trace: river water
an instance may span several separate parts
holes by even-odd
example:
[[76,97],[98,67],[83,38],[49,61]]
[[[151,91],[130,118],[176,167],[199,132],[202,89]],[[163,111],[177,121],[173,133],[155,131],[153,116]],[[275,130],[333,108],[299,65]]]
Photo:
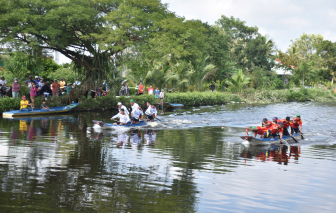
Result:
[[[335,104],[308,103],[289,103],[269,105],[256,105],[230,104],[223,106],[199,107],[186,108],[164,113],[160,118],[162,122],[156,127],[145,127],[134,129],[121,128],[108,131],[92,124],[92,120],[107,120],[114,112],[102,112],[80,113],[31,119],[0,119],[0,206],[3,212],[150,212],[336,212],[336,133]],[[238,137],[245,133],[243,126],[259,124],[263,118],[292,116],[301,113],[305,138],[296,144],[255,147],[251,146]]]

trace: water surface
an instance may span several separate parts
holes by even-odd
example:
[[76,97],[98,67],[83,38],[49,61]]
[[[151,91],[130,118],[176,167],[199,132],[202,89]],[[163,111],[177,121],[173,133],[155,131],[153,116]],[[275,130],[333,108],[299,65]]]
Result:
[[[117,130],[106,131],[92,124],[92,120],[107,120],[114,112],[79,113],[30,119],[0,120],[0,207],[5,212],[188,212],[336,212],[336,158],[335,105],[314,103],[286,103],[271,105],[233,105],[186,108],[164,113],[160,118],[164,121],[154,128],[149,127],[134,129],[121,128]],[[297,144],[266,146],[260,147],[250,146],[238,137],[246,132],[242,126],[259,124],[263,118],[292,116],[301,113],[305,138]],[[221,126],[227,126],[224,131]]]

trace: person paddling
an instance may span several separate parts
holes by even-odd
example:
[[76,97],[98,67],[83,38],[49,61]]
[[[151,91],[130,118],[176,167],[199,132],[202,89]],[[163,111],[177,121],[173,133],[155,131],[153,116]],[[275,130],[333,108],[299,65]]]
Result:
[[113,120],[117,118],[119,118],[119,122],[114,123],[114,125],[124,125],[128,123],[129,121],[130,123],[130,119],[128,114],[126,114],[124,109],[120,109],[119,113],[111,118],[111,120]]
[[294,118],[293,121],[290,122],[291,132],[290,136],[292,136],[294,132],[297,133],[301,133],[302,135],[302,119],[301,121],[300,116],[298,113],[297,117]]
[[129,112],[125,106],[121,104],[123,103],[119,102],[118,102],[117,106],[118,104],[118,110],[120,114],[121,109],[124,109],[124,111],[128,116],[129,114]]
[[290,118],[288,115],[286,118],[281,121],[282,123],[283,121],[283,135],[288,136],[290,135],[288,131],[288,127],[290,126]]
[[135,123],[140,123],[140,118],[142,121],[143,117],[143,113],[141,105],[138,105],[138,108],[133,110],[131,114],[131,118],[132,124]]
[[151,120],[149,121],[154,122],[154,118],[156,117],[157,112],[155,106],[156,105],[151,105],[150,101],[149,103],[148,101],[147,104],[148,107],[145,113],[147,116],[147,117],[146,121]]
[[130,100],[131,110],[132,108],[131,113],[133,112],[133,111],[138,109],[139,105],[136,103],[135,103],[133,99]]

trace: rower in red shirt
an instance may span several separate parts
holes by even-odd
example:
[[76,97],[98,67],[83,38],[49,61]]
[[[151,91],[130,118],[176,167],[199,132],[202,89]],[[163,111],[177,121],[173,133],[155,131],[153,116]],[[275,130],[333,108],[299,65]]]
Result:
[[298,113],[297,117],[294,118],[292,122],[290,122],[291,130],[291,137],[294,132],[296,133],[301,133],[302,135],[302,121],[299,114]]
[[[273,137],[275,138],[276,137],[280,136],[280,141],[282,140],[283,136],[283,126],[284,126],[283,122],[279,122],[278,124],[273,125],[271,129],[270,128]],[[279,136],[278,134],[279,132]]]
[[265,128],[270,129],[273,125],[273,124],[270,120],[269,122],[267,118],[264,118],[262,122],[262,127],[267,127]]
[[280,121],[283,122],[284,126],[283,127],[283,134],[286,135],[290,135],[288,131],[288,127],[290,126],[290,117],[288,116],[284,119]]

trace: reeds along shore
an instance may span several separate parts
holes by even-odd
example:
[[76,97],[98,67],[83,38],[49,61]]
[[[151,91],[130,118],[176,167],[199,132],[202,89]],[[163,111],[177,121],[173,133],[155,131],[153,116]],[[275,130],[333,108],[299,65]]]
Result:
[[[218,92],[213,93],[209,92],[165,93],[164,102],[184,104],[186,106],[200,106],[224,104],[235,102],[253,104],[264,104],[285,102],[292,101],[305,101],[328,102],[336,102],[336,94],[334,91],[323,88],[314,88],[308,89],[301,87],[303,88],[297,88],[285,90],[263,90],[245,89],[242,93]],[[124,96],[116,98],[115,96],[111,95],[106,96],[95,99],[83,96],[74,100],[68,95],[64,96],[58,97],[52,97],[47,100],[47,105],[50,107],[62,106],[71,103],[72,101],[79,102],[79,106],[75,109],[78,111],[95,110],[113,110],[117,109],[117,102],[122,102],[125,106],[130,107],[129,99],[133,99],[137,103],[146,106],[146,102],[156,103],[154,95],[150,95],[132,96],[128,97]],[[12,110],[20,109],[20,99],[16,99],[5,97],[0,99],[0,111],[2,112]],[[35,101],[35,106],[38,107],[42,104],[43,97],[37,97]]]

